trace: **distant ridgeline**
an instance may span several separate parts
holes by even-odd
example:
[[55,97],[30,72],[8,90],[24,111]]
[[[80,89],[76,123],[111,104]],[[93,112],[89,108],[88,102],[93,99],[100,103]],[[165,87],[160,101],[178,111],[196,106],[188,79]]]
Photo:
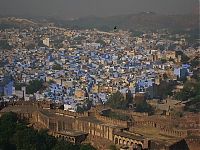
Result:
[[144,13],[135,14],[123,15],[107,17],[87,17],[71,20],[65,20],[59,19],[61,20],[55,19],[50,19],[50,20],[63,27],[68,27],[80,29],[91,29],[96,28],[105,31],[109,31],[113,30],[116,25],[118,29],[133,30],[147,31],[151,30],[164,29],[180,30],[185,29],[192,29],[190,28],[198,29],[198,15],[193,14],[189,15],[161,15],[154,13],[148,13],[142,12]]

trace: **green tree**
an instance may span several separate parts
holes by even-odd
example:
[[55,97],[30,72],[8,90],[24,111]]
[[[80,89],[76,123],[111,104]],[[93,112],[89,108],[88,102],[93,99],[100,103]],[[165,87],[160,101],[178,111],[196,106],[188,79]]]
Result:
[[80,150],[94,150],[96,149],[89,144],[83,144],[85,145],[81,145]]
[[86,110],[81,106],[77,106],[77,108],[76,112],[81,113],[82,113]]
[[30,81],[28,85],[26,87],[27,94],[33,94],[42,89],[43,87],[43,81],[41,80],[35,79],[37,80],[34,80]]
[[145,101],[136,105],[136,112],[144,112],[148,113],[153,114],[154,110],[150,104],[149,104]]
[[59,64],[55,63],[52,67],[53,70],[62,70],[64,68]]
[[117,147],[114,145],[110,145],[109,148],[111,150],[117,150]]
[[117,109],[126,109],[128,104],[128,102],[124,97],[118,90],[116,93],[112,94],[110,98],[108,100],[106,104],[112,108]]
[[[129,91],[126,93],[126,100],[128,103],[129,104],[133,102],[133,93],[132,95],[131,90],[127,90]],[[128,107],[128,106],[127,105],[127,107]]]
[[4,150],[9,149],[11,150],[15,148],[15,145],[12,144],[10,140],[10,136],[11,138],[12,136],[15,132],[16,124],[14,124],[12,123],[17,121],[17,115],[11,112],[9,113],[7,113],[0,118],[0,149]]
[[12,48],[12,46],[10,46],[7,40],[0,40],[0,49],[6,49],[11,50]]
[[22,87],[27,85],[24,83],[17,83],[16,81],[14,85],[16,91],[17,90],[21,90]]
[[184,52],[180,51],[176,51],[176,56],[177,58],[179,54],[181,57],[181,62],[184,63],[188,63],[189,59],[189,58]]
[[94,42],[96,43],[100,43],[100,44],[103,48],[106,44],[104,40],[100,39],[99,39]]
[[196,57],[192,60],[191,61],[191,66],[194,67],[194,68],[199,66],[200,62],[200,59],[198,55],[197,57]]
[[162,58],[161,61],[163,64],[167,62],[168,61],[164,58]]
[[180,92],[176,93],[175,98],[182,101],[185,101],[189,100],[189,102],[187,102],[184,109],[192,112],[199,112],[200,110],[200,80],[198,77],[198,79],[185,82],[184,85],[183,89]]
[[30,49],[34,49],[35,48],[35,44],[33,43],[31,43],[25,46],[25,48],[29,50]]
[[63,140],[58,140],[58,141],[55,146],[54,146],[52,150],[80,150],[80,147],[78,145],[74,145],[71,143],[67,142]]

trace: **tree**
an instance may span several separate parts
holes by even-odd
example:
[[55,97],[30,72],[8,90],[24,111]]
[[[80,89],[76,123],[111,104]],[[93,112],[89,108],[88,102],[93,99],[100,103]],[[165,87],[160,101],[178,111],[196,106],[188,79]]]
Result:
[[189,102],[187,102],[184,108],[185,110],[193,112],[199,112],[200,110],[200,100],[199,102],[200,98],[200,80],[198,77],[198,79],[185,82],[184,85],[183,89],[180,92],[176,93],[175,98],[182,101],[186,101],[189,100]]
[[15,82],[14,87],[15,85],[15,90],[21,90],[22,87],[27,85],[24,83],[19,83]]
[[35,44],[33,43],[29,43],[31,44],[28,44],[25,48],[29,50],[30,49],[34,49],[35,48]]
[[96,149],[89,144],[84,144],[86,145],[81,145],[80,150],[94,150]]
[[110,145],[109,148],[111,150],[117,150],[117,147],[114,145]]
[[53,150],[80,150],[79,146],[78,145],[74,145],[71,143],[67,142],[63,140],[58,140],[58,141],[54,147],[53,146]]
[[12,137],[12,136],[15,132],[16,124],[14,124],[12,123],[17,121],[17,115],[15,113],[9,112],[11,113],[7,113],[3,115],[0,119],[0,149],[4,150],[9,149],[11,150],[15,148],[15,144],[14,146],[10,141],[10,137]]
[[136,112],[144,112],[152,114],[154,111],[154,110],[150,104],[149,104],[145,101],[143,101],[143,102],[136,105]]
[[179,100],[185,101],[189,99],[190,98],[195,97],[196,94],[197,96],[198,92],[197,93],[198,89],[197,88],[199,83],[195,83],[194,81],[188,81],[186,82],[185,83],[183,89],[182,88],[181,92],[179,92],[176,94],[176,98]]
[[0,49],[6,49],[11,50],[12,48],[12,46],[10,46],[7,40],[0,40]]
[[199,66],[200,62],[200,58],[198,56],[194,58],[191,62],[191,66],[194,68]]
[[104,40],[100,39],[99,39],[94,42],[96,43],[100,43],[100,44],[103,48],[106,44]]
[[35,79],[37,80],[34,80],[30,81],[28,85],[26,87],[27,94],[33,94],[42,89],[43,87],[43,81],[41,80]]
[[118,109],[126,109],[128,104],[128,102],[124,97],[118,90],[116,93],[112,94],[110,98],[108,100],[106,104],[110,106],[111,108]]
[[78,105],[77,108],[76,112],[81,113],[82,113],[86,110],[84,108]]
[[162,64],[166,63],[168,61],[164,58],[161,59]]
[[178,55],[181,55],[181,62],[183,63],[187,63],[189,60],[189,58],[184,52],[180,51],[176,51],[176,57],[178,57]]
[[128,103],[129,104],[133,102],[133,96],[131,92],[131,90],[127,90],[129,91],[126,93],[126,100]]
[[59,64],[55,63],[52,67],[53,70],[62,70],[64,68]]

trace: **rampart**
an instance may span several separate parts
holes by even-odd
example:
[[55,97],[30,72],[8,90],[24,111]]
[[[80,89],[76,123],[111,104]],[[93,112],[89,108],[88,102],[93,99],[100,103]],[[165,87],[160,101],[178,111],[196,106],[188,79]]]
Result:
[[200,144],[200,137],[188,137],[190,138],[186,138],[186,141],[189,146],[190,149],[193,150],[199,150]]
[[119,126],[127,128],[128,126],[127,125],[127,121],[124,121],[110,118],[110,117],[103,116],[99,114],[95,114],[97,115],[95,117],[99,120],[106,123]]
[[160,134],[162,134],[170,136],[174,136],[178,137],[185,138],[188,134],[186,130],[181,130],[166,128],[162,128],[164,129],[160,129]]
[[[21,101],[19,102],[15,102],[9,103],[10,106],[19,106],[20,109],[21,105],[24,108],[19,111],[18,107],[15,107],[17,113],[20,118],[25,119],[31,120],[36,123],[39,123],[46,128],[53,132],[58,132],[74,130],[82,131],[87,133],[91,136],[97,136],[114,142],[113,136],[114,138],[114,131],[119,130],[123,128],[133,128],[136,126],[140,127],[141,126],[152,127],[158,129],[158,132],[165,135],[178,137],[179,138],[184,138],[195,130],[190,131],[183,129],[170,128],[174,125],[173,120],[170,122],[172,122],[170,125],[169,117],[165,117],[157,118],[159,116],[149,116],[145,113],[139,113],[127,111],[112,109],[112,111],[130,116],[134,116],[135,119],[131,121],[124,121],[103,116],[100,113],[105,107],[94,108],[88,112],[82,113],[71,112],[58,109],[50,109],[50,103],[41,101],[42,102],[27,102]],[[198,144],[199,140],[191,140],[190,138],[189,143],[193,142]],[[199,123],[197,119],[191,123],[197,124]],[[182,120],[175,121],[176,123],[184,120],[186,118],[182,118]],[[10,109],[12,112],[12,107]],[[186,122],[189,123],[190,121]],[[195,129],[196,130],[199,128]]]
[[73,116],[74,118],[81,117],[88,117],[88,112],[80,113],[68,111],[62,110],[60,109],[56,109],[55,112],[57,115],[66,116]]

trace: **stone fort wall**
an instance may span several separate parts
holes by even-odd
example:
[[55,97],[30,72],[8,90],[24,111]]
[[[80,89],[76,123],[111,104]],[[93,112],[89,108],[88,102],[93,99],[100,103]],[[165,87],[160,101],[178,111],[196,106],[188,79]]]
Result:
[[99,114],[96,114],[95,117],[99,120],[106,123],[119,126],[127,128],[128,126],[127,125],[127,121],[124,121],[110,118],[110,117],[103,116]]
[[[131,127],[129,128],[134,128],[134,126],[142,126],[153,127],[159,129],[159,132],[162,134],[184,138],[190,134],[187,134],[193,132],[193,130],[189,132],[186,131],[188,130],[172,129],[169,125],[164,122],[159,122],[159,120],[149,120],[148,118],[148,114],[138,113],[120,110],[113,110],[113,111],[133,116],[140,116],[141,119],[135,121],[134,120],[132,125],[128,127],[128,122],[115,119],[112,119],[108,117],[102,116],[98,113],[101,109],[102,111],[102,106],[95,109],[95,113],[93,115],[98,121],[87,120],[83,119],[86,118],[90,117],[90,113],[88,112],[83,113],[79,113],[61,110],[50,110],[48,111],[53,111],[58,115],[62,117],[64,116],[68,118],[64,120],[56,117],[51,117],[46,115],[40,111],[30,112],[22,112],[18,114],[21,118],[25,118],[34,120],[36,122],[40,123],[47,128],[53,131],[60,132],[58,131],[69,130],[77,130],[89,133],[91,135],[100,137],[113,141],[113,131],[117,129],[116,128],[112,126],[119,126],[124,128]],[[48,109],[50,105],[48,102],[26,102],[22,101],[24,102],[17,102],[8,104],[11,105],[29,105],[34,107],[38,109],[39,110],[40,108],[44,109]],[[188,142],[195,142],[195,140],[191,140]],[[199,123],[197,122],[192,122],[195,123]],[[184,118],[182,121],[185,120]]]

